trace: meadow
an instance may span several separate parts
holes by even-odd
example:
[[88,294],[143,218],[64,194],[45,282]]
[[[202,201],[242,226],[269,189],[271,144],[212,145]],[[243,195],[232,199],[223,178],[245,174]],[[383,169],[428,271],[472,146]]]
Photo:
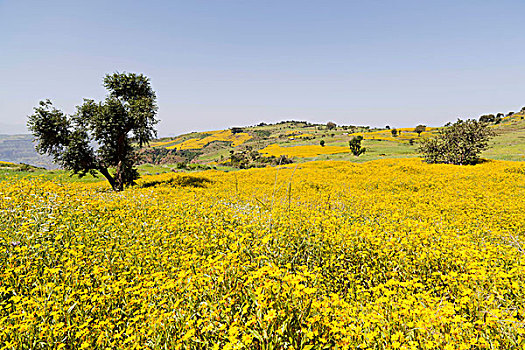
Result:
[[490,161],[474,166],[428,165],[417,159],[388,159],[359,164],[333,161],[317,162],[226,173],[213,170],[189,174],[170,173],[143,177],[137,186],[120,193],[111,192],[105,182],[65,182],[34,177],[4,179],[0,184],[0,349],[455,349],[524,349],[525,343],[525,163]]

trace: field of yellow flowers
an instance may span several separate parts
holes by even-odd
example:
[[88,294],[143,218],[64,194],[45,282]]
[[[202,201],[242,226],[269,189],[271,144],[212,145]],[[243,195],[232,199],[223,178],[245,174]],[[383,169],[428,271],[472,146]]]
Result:
[[343,162],[317,162],[281,167],[231,172],[207,171],[191,175],[167,174],[141,179],[138,186],[118,194],[110,191],[105,183],[88,184],[51,182],[35,178],[0,181],[0,349],[382,349],[524,349],[525,339],[525,164],[492,160],[476,166],[428,165],[417,159],[391,159],[358,164]]
[[[231,142],[232,147],[235,147],[252,138],[248,133],[234,133],[230,130],[221,130],[219,131],[215,131],[210,135],[200,139],[195,138],[191,138],[181,143],[177,143],[173,145],[166,147],[168,149],[176,149],[183,150],[196,149],[200,149],[204,147],[210,143],[216,141],[220,141]],[[178,141],[178,139],[168,142],[169,143],[173,143]],[[162,145],[161,143],[157,143],[156,146]]]
[[315,157],[319,155],[323,155],[343,153],[349,153],[352,151],[348,148],[350,147],[336,146],[304,145],[286,147],[282,147],[277,144],[271,144],[263,149],[259,150],[260,153],[267,157],[272,156],[278,157],[282,155],[289,157]]

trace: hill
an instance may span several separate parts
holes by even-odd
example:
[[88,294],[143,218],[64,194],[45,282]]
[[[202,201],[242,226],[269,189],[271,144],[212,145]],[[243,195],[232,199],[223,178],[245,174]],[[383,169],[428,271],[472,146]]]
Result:
[[[282,162],[285,158],[299,163],[318,160],[344,160],[356,162],[362,162],[386,158],[418,157],[417,148],[420,140],[431,136],[438,128],[427,127],[425,131],[418,135],[413,128],[398,128],[396,136],[391,129],[374,129],[363,126],[332,125],[316,124],[299,121],[288,121],[275,124],[262,124],[246,127],[237,127],[226,130],[187,133],[176,137],[157,139],[147,148],[141,150],[142,162],[152,164],[193,163],[217,166],[253,167]],[[500,122],[491,125],[497,135],[491,142],[489,149],[483,153],[482,157],[490,159],[521,161],[525,160],[525,121],[522,113],[503,118]],[[359,157],[355,157],[350,151],[348,143],[356,135],[364,136],[362,144],[367,151]],[[320,145],[323,140],[324,146]]]
[[54,169],[58,167],[56,166],[49,157],[43,156],[37,153],[34,147],[33,136],[28,134],[20,134],[16,135],[0,135],[0,161],[16,163],[23,163],[38,167],[43,167],[49,169]]
[[[259,167],[290,162],[301,163],[318,160],[343,160],[355,162],[363,162],[387,158],[405,158],[418,157],[417,149],[419,141],[423,138],[429,137],[440,128],[427,127],[419,136],[412,128],[398,128],[396,137],[390,129],[363,126],[314,124],[304,121],[284,121],[274,124],[262,123],[254,126],[238,127],[222,130],[189,133],[155,140],[150,146],[139,151],[141,156],[139,171],[144,174],[153,174],[177,169],[182,170],[201,170],[210,167],[217,167],[221,169]],[[525,114],[515,114],[504,118],[498,124],[492,123],[491,127],[498,134],[490,141],[490,147],[482,154],[483,158],[499,160],[525,161]],[[31,134],[24,135],[0,135],[0,161],[27,164],[48,169],[58,168],[49,157],[42,156],[35,152]],[[350,151],[348,143],[356,135],[364,136],[362,144],[367,151],[357,158]],[[324,140],[324,147],[319,144]]]
[[492,126],[497,136],[492,139],[489,144],[489,148],[482,154],[483,157],[489,159],[519,161],[525,161],[525,113],[523,114],[518,114],[505,118],[502,123],[498,124]]

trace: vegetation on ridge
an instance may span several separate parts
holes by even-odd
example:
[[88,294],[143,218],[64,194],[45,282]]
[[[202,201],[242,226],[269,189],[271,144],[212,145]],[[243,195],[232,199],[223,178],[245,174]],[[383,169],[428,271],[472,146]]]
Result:
[[[208,136],[226,131],[219,131],[181,135],[174,138],[165,138],[153,143],[151,148],[142,150],[142,154],[149,154],[147,162],[152,158],[152,153],[160,164],[172,162],[175,158],[177,162],[191,162],[218,166],[229,164],[231,152],[236,154],[257,151],[264,155],[277,157],[283,155],[291,157],[292,161],[300,163],[313,160],[323,160],[327,159],[356,161],[360,162],[393,157],[419,157],[418,147],[420,143],[436,135],[441,128],[418,125],[412,128],[396,128],[395,137],[392,133],[393,128],[373,129],[362,127],[330,124],[330,126],[297,121],[290,121],[274,124],[260,124],[256,126],[237,128],[250,137],[240,144],[233,144],[229,141],[214,141]],[[501,119],[496,125],[495,121],[488,126],[496,133],[496,137],[489,142],[490,148],[480,155],[489,158],[511,160],[525,160],[525,144],[522,138],[525,131],[525,121],[522,114],[512,114]],[[357,158],[349,147],[351,140],[362,136],[361,145],[367,153],[361,152]],[[189,139],[207,140],[211,142],[201,142],[198,148],[187,150],[178,149]],[[324,147],[320,146],[320,141],[324,141]],[[259,166],[256,162],[252,166]]]

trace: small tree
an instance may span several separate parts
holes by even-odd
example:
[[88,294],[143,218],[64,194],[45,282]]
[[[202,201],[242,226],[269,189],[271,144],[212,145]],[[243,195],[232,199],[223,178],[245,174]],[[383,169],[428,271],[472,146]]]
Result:
[[358,156],[364,153],[365,153],[366,150],[367,149],[361,146],[361,141],[363,140],[363,136],[359,135],[354,137],[349,141],[349,146],[352,153],[356,156]]
[[397,128],[396,130],[395,128],[391,130],[392,137],[397,137],[398,133]]
[[325,141],[324,140],[320,140],[320,144],[323,148],[325,145]]
[[426,131],[426,127],[427,126],[419,124],[421,125],[417,125],[414,129],[414,133],[415,131],[418,135],[418,137],[419,137],[421,133]]
[[239,127],[232,127],[231,130],[232,134],[235,134],[244,132],[243,128]]
[[[92,100],[84,99],[84,104],[78,106],[76,115],[69,116],[54,107],[49,100],[41,101],[38,107],[34,108],[35,113],[29,117],[28,126],[38,142],[36,148],[39,153],[49,155],[62,167],[82,177],[89,173],[95,176],[97,171],[101,173],[116,191],[123,190],[124,186],[132,185],[139,175],[134,165],[136,160],[135,145],[142,147],[157,135],[154,126],[158,121],[155,117],[157,109],[155,94],[150,85],[149,79],[143,75],[121,73],[116,73],[104,77],[104,85],[109,92],[104,102],[96,103]],[[114,174],[110,173],[109,168],[114,168]]]
[[443,163],[460,165],[473,164],[479,162],[479,155],[483,150],[487,148],[489,139],[494,135],[494,132],[488,128],[486,123],[470,119],[465,121],[459,119],[455,123],[440,129],[437,136],[427,140],[423,140],[419,147],[419,152],[423,154],[424,158],[427,163]]
[[336,124],[333,122],[328,122],[326,125],[328,130],[331,130],[336,128]]
[[490,115],[483,115],[479,117],[479,121],[485,123],[490,123],[494,122],[496,118],[493,114],[488,114]]

